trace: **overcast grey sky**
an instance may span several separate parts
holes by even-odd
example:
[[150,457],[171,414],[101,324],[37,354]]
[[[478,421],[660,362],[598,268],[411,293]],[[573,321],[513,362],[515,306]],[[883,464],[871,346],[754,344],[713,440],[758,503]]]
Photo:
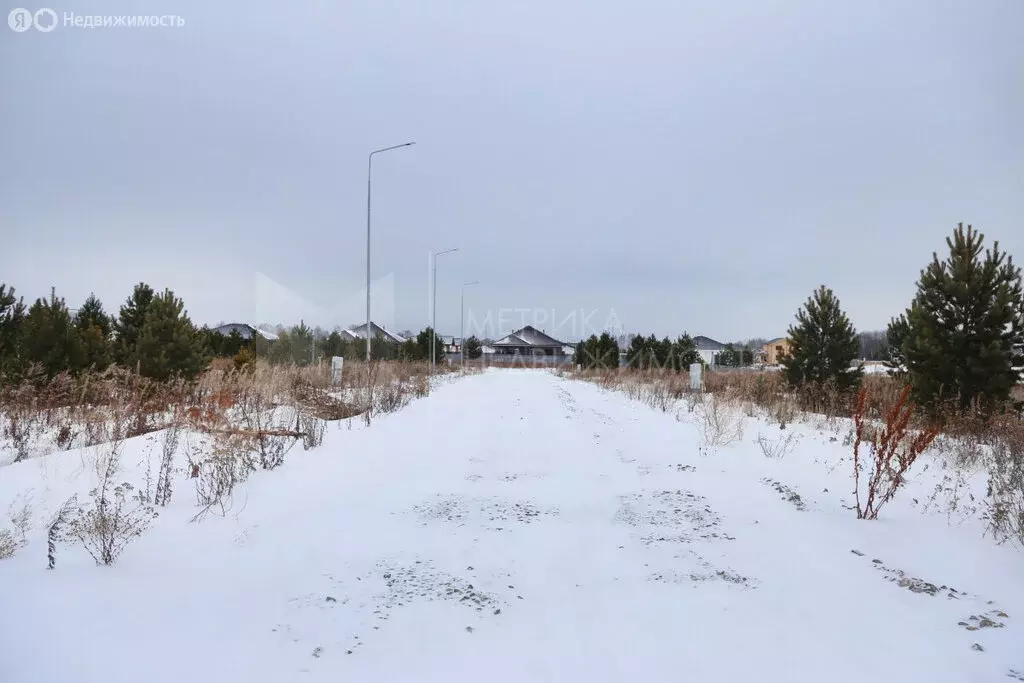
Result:
[[438,261],[438,331],[458,334],[460,283],[481,280],[466,296],[473,318],[517,326],[516,309],[547,311],[547,329],[569,339],[611,323],[636,332],[676,335],[684,330],[724,340],[783,334],[798,307],[819,283],[833,287],[858,329],[878,329],[907,305],[918,273],[959,221],[970,222],[1024,261],[1024,0],[739,1],[479,0],[250,1],[52,2],[57,14],[179,14],[183,28],[74,28],[18,33],[0,25],[0,85],[4,139],[0,154],[0,277],[28,299],[46,295],[53,284],[73,308],[92,290],[114,311],[138,280],[179,293],[195,321],[291,322],[298,313],[320,324],[360,323],[365,251],[366,153],[375,148],[415,139],[417,146],[374,158],[373,276],[383,279],[379,305],[385,323],[416,330],[427,323],[427,262],[430,249],[461,248]]

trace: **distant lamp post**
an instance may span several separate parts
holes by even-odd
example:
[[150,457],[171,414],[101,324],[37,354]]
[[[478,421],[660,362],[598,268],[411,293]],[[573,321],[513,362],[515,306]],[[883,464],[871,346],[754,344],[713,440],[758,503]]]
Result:
[[371,296],[370,292],[371,274],[371,193],[372,171],[372,161],[375,154],[412,146],[416,142],[408,142],[401,144],[383,148],[372,151],[368,157],[367,196],[367,231],[366,254],[366,360],[368,365],[371,359]]
[[436,365],[436,352],[435,348],[437,335],[436,322],[436,260],[438,256],[450,253],[457,252],[459,248],[452,248],[440,252],[432,253],[432,276],[431,293],[432,297],[431,310],[431,330],[432,332],[430,348],[431,356],[431,366],[432,372]]
[[470,282],[463,283],[462,287],[460,305],[460,357],[462,365],[464,368],[466,356],[466,341],[464,333],[464,324],[465,320],[464,305],[465,289],[468,287],[480,284],[479,280]]

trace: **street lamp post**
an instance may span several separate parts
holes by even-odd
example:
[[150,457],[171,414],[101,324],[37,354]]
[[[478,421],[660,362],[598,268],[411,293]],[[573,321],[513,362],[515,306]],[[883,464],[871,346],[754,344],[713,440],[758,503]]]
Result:
[[432,297],[431,310],[431,331],[432,331],[430,348],[431,356],[431,366],[432,372],[436,365],[436,357],[435,344],[437,336],[436,321],[436,258],[441,255],[458,251],[458,247],[438,252],[432,254],[432,276],[431,293]]
[[366,359],[368,366],[371,359],[371,295],[370,291],[371,275],[371,198],[372,164],[373,156],[376,154],[414,145],[415,141],[383,148],[372,151],[368,157],[367,196],[367,232],[366,255]]
[[465,320],[464,309],[464,297],[466,288],[472,286],[479,284],[479,281],[473,281],[462,284],[462,288],[460,302],[460,358],[461,364],[464,368],[466,356],[466,341],[464,333],[464,324]]

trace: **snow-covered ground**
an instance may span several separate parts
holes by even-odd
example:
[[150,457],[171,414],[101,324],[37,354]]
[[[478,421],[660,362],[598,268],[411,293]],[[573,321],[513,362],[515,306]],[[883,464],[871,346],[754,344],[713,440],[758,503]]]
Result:
[[[4,683],[278,683],[285,681],[856,681],[983,683],[1024,677],[1024,553],[982,537],[982,523],[972,517],[951,526],[944,513],[921,511],[936,482],[936,463],[917,469],[915,479],[875,522],[858,521],[846,506],[853,503],[844,434],[747,420],[740,443],[708,452],[692,413],[662,413],[608,390],[541,371],[494,370],[453,382],[366,427],[357,419],[331,426],[320,449],[291,451],[283,468],[256,474],[237,492],[229,514],[190,523],[196,509],[190,480],[177,476],[173,502],[112,567],[98,567],[80,547],[61,546],[56,570],[47,572],[44,522],[69,494],[90,490],[89,451],[64,452],[0,469],[0,512],[13,502],[32,500],[35,526],[27,545],[0,565],[0,680]],[[140,483],[139,463],[160,437],[152,434],[125,445],[125,478]],[[765,458],[756,438],[776,440],[795,433],[792,452],[779,459]]]

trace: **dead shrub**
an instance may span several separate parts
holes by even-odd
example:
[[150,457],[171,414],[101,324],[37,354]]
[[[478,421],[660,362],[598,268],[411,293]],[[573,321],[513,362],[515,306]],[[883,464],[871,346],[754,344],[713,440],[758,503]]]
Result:
[[1024,544],[1024,424],[1020,416],[1004,415],[999,418],[987,490],[987,516],[989,531],[1000,543],[1012,539]]
[[[866,440],[867,388],[860,389],[854,415],[855,427],[855,439],[853,449],[854,478],[857,519],[876,519],[881,508],[892,499],[897,491],[904,484],[906,474],[921,453],[929,446],[939,433],[938,426],[914,433],[907,431],[914,412],[914,404],[909,400],[910,388],[909,384],[901,394],[900,400],[885,413],[882,427],[870,440]],[[862,507],[860,479],[862,466],[860,446],[867,442],[873,460],[865,466],[869,471],[865,500]]]
[[780,434],[777,438],[772,438],[762,433],[758,434],[757,442],[766,458],[777,459],[783,458],[793,452],[798,444],[800,438],[796,432],[791,431]]
[[22,544],[27,543],[27,535],[32,526],[33,510],[29,496],[20,496],[8,507],[8,518],[13,528],[20,540]]
[[22,545],[12,532],[6,529],[0,529],[0,560],[7,559],[13,556]]
[[171,425],[163,432],[161,440],[161,458],[154,495],[154,504],[161,506],[165,506],[170,502],[173,491],[172,477],[173,473],[174,456],[178,448],[180,433],[180,426],[176,420],[172,420]]
[[40,399],[38,390],[35,385],[27,382],[4,393],[2,404],[3,412],[6,418],[2,434],[15,454],[13,463],[21,462],[33,456],[48,431],[46,407]]
[[297,413],[296,430],[301,436],[304,450],[309,450],[318,447],[322,444],[326,428],[325,421],[312,414],[301,410]]
[[117,559],[127,545],[145,531],[157,514],[153,508],[129,496],[134,489],[128,481],[111,487],[109,480],[90,492],[92,506],[81,509],[71,522],[70,531],[98,564],[110,565]]
[[695,407],[695,411],[702,434],[704,446],[711,449],[730,445],[742,439],[743,415],[733,396],[729,394],[720,395],[705,395],[703,400],[698,402]]
[[95,460],[95,466],[99,475],[99,485],[90,491],[91,504],[77,510],[69,525],[69,534],[80,543],[98,564],[108,565],[113,563],[129,543],[144,532],[156,515],[155,511],[137,497],[129,498],[133,488],[129,482],[114,485],[114,480],[119,470],[119,451],[122,437],[115,430],[114,435],[107,447],[99,450]]
[[209,511],[218,508],[223,517],[231,509],[235,487],[246,480],[254,469],[254,465],[250,459],[250,445],[247,439],[239,435],[228,434],[219,436],[213,453],[201,463],[197,463],[193,468],[197,505],[202,509],[193,517],[193,521],[201,520]]

